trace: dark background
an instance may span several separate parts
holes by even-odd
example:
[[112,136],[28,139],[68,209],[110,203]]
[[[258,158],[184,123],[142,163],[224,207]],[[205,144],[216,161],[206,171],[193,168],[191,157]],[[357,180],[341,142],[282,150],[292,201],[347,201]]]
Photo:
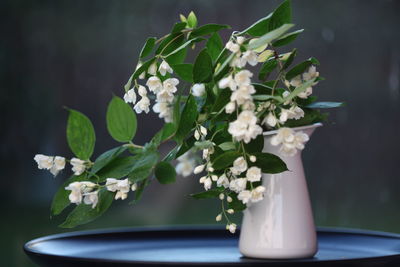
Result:
[[[213,1],[209,0],[139,1],[62,1],[46,0],[40,1],[2,0],[0,6],[1,33],[0,44],[0,119],[0,176],[2,180],[0,188],[0,258],[3,266],[33,266],[22,253],[22,245],[31,238],[66,231],[57,227],[62,218],[50,218],[49,207],[52,196],[66,175],[61,175],[54,179],[48,172],[38,170],[32,156],[38,153],[71,157],[65,139],[66,106],[80,110],[91,118],[96,128],[97,140],[96,155],[116,145],[107,134],[104,121],[106,106],[113,93],[122,96],[122,88],[136,64],[139,51],[147,36],[161,36],[168,32],[180,13],[186,14],[194,9],[201,24],[210,23],[230,24],[234,30],[240,30],[269,13],[281,1]],[[320,100],[345,101],[347,106],[331,113],[330,121],[316,131],[304,152],[304,162],[317,225],[360,228],[400,232],[399,196],[400,107],[399,103],[400,53],[400,1],[351,0],[331,1],[293,0],[294,23],[306,30],[294,44],[299,50],[297,61],[313,56],[321,60],[320,73],[327,79],[314,89]],[[178,178],[177,184],[163,186],[152,183],[141,202],[135,206],[130,206],[125,202],[119,202],[104,216],[95,222],[76,229],[108,227],[181,224],[211,224],[219,210],[215,201],[195,201],[186,196],[201,189],[196,178]],[[153,114],[139,116],[139,127],[135,143],[144,143],[160,127],[161,121]],[[224,34],[225,41],[231,30],[226,30]]]

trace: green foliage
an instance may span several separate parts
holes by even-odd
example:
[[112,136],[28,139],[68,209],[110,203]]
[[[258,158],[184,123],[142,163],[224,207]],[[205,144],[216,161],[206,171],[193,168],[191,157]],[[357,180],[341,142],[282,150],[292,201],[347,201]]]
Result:
[[262,172],[265,173],[275,174],[276,173],[280,173],[288,170],[285,162],[277,156],[273,154],[268,153],[256,152],[258,153],[253,153],[254,156],[256,156],[256,162],[251,164],[261,168]]
[[127,149],[125,146],[120,146],[107,151],[102,154],[96,159],[92,168],[91,169],[91,173],[95,173],[102,169],[102,168],[106,166],[113,160],[121,154]]
[[75,227],[79,225],[85,224],[94,220],[100,216],[105,212],[106,212],[111,205],[114,198],[115,193],[108,191],[104,188],[100,189],[98,194],[99,200],[97,206],[94,208],[91,207],[91,205],[87,205],[83,203],[79,204],[68,216],[64,222],[59,227],[66,228],[71,228]]
[[315,82],[315,78],[310,80],[306,82],[305,82],[299,86],[294,89],[288,96],[284,98],[285,101],[289,101],[293,99],[295,97],[300,93],[303,92]]
[[264,146],[264,136],[262,135],[258,135],[257,137],[247,144],[243,145],[245,146],[245,150],[249,153],[261,152],[263,150]]
[[266,80],[269,74],[277,67],[278,63],[275,59],[270,59],[272,60],[266,60],[268,61],[264,62],[260,70],[258,77],[259,80]]
[[206,44],[206,47],[209,54],[213,61],[216,61],[218,57],[222,51],[223,47],[222,39],[218,33],[216,32],[211,35]]
[[198,115],[197,106],[196,102],[193,96],[191,94],[188,98],[184,108],[182,112],[177,131],[175,135],[175,140],[180,143],[187,135],[192,129],[195,121]]
[[300,63],[295,66],[290,70],[286,73],[286,79],[289,80],[293,78],[298,75],[302,74],[304,72],[312,65],[319,65],[319,61],[318,60],[314,58],[311,58],[307,60]]
[[211,34],[212,34],[223,29],[227,29],[231,27],[229,25],[211,24],[207,24],[202,26],[201,26],[192,31],[190,35],[190,38],[193,38],[201,36],[205,36]]
[[216,188],[218,189],[213,189],[206,191],[198,193],[192,194],[190,196],[196,199],[200,199],[215,198],[219,196],[223,191],[223,188]]
[[275,47],[280,47],[288,44],[296,40],[297,36],[304,31],[302,28],[301,30],[293,31],[295,32],[288,33],[282,36],[271,44]]
[[190,83],[193,83],[193,64],[185,63],[181,63],[183,64],[179,64],[171,65],[171,67],[178,76],[182,79]]
[[116,141],[125,143],[131,141],[135,135],[137,128],[137,122],[136,115],[131,107],[120,98],[115,95],[108,106],[106,117],[108,131],[110,134]]
[[162,184],[167,184],[174,183],[176,180],[176,173],[175,168],[168,162],[162,161],[158,163],[155,168],[155,175],[158,181]]
[[199,54],[196,59],[193,68],[193,82],[196,83],[205,83],[210,82],[213,74],[213,70],[212,66],[213,66],[211,57],[207,51],[207,49],[203,49]]
[[75,110],[69,109],[69,115],[67,125],[67,133],[66,131],[68,145],[73,153],[79,158],[83,160],[88,160],[93,153],[96,139],[94,129],[92,124],[90,120],[83,114]]
[[130,182],[134,183],[145,179],[150,176],[159,158],[159,153],[153,149],[148,149],[150,150],[146,150],[139,154],[133,157],[133,161],[130,167],[129,171],[129,175],[128,177]]
[[304,108],[305,116],[297,120],[293,119],[291,119],[285,122],[284,126],[287,127],[298,127],[306,125],[310,125],[318,122],[325,121],[327,117],[327,114],[314,109],[310,109]]
[[212,167],[216,170],[224,169],[225,168],[231,166],[234,160],[241,156],[241,153],[237,151],[230,151],[226,152],[214,159],[214,160],[212,163]]
[[198,23],[197,18],[193,11],[191,11],[188,16],[187,19],[187,26],[190,28],[194,28],[196,27]]
[[156,42],[156,38],[152,37],[149,37],[146,41],[146,42],[141,51],[139,57],[141,59],[147,57],[151,52],[154,47]]
[[277,39],[287,32],[287,31],[295,25],[292,24],[285,24],[274,30],[269,32],[262,36],[260,38],[253,42],[248,45],[248,49],[253,50],[268,44]]

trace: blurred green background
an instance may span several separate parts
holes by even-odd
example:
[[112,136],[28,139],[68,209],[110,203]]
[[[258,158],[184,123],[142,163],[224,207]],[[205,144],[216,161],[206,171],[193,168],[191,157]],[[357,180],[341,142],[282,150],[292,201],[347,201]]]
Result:
[[[113,93],[122,96],[122,88],[136,64],[138,54],[147,36],[161,36],[168,32],[180,13],[186,14],[194,10],[201,24],[210,23],[230,24],[236,30],[241,30],[272,10],[280,1],[253,0],[197,1],[180,0],[118,1],[103,0],[91,1],[39,1],[3,0],[0,4],[0,86],[1,90],[0,107],[1,120],[0,175],[2,182],[0,189],[1,220],[0,255],[2,266],[34,266],[24,254],[21,248],[26,241],[40,236],[66,231],[57,227],[63,218],[50,218],[49,207],[52,196],[65,177],[61,175],[55,179],[47,172],[38,170],[32,157],[37,153],[71,156],[65,140],[66,113],[62,105],[80,110],[89,116],[94,123],[97,135],[97,154],[116,145],[107,134],[104,121],[106,106]],[[400,76],[400,1],[383,1],[343,0],[337,1],[293,0],[294,23],[306,30],[293,45],[299,49],[298,60],[314,56],[321,61],[320,72],[327,79],[314,89],[320,100],[345,101],[347,106],[331,113],[330,121],[316,131],[303,154],[316,223],[320,226],[348,227],[400,232],[399,200],[400,98],[399,80]],[[140,203],[133,207],[119,200],[103,218],[75,230],[109,227],[184,224],[213,224],[219,208],[215,201],[193,201],[186,195],[201,190],[196,178],[178,178],[177,184],[164,186],[154,183],[149,187]],[[155,114],[139,115],[139,128],[135,143],[144,143],[162,124]],[[227,29],[223,35],[225,39],[231,34]]]

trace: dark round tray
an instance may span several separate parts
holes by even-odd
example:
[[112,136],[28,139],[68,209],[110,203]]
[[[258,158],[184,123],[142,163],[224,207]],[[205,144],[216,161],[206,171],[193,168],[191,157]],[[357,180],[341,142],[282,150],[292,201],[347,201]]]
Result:
[[400,266],[400,235],[386,233],[354,230],[332,229],[318,229],[319,252],[314,258],[290,260],[265,260],[246,258],[241,255],[238,250],[238,234],[232,235],[223,229],[207,228],[142,228],[140,229],[123,229],[75,232],[48,236],[30,241],[24,247],[25,251],[33,261],[41,266],[158,266],[162,265],[177,266],[220,266],[224,265],[245,266]]

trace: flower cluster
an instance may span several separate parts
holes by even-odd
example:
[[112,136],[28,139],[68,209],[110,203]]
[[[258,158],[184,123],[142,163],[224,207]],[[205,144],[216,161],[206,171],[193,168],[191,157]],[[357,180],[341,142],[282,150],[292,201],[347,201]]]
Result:
[[[34,159],[37,163],[39,169],[43,169],[48,170],[55,176],[62,170],[64,169],[66,164],[66,160],[64,157],[58,156],[47,156],[42,154],[39,154],[35,155]],[[71,164],[73,173],[77,176],[80,175],[86,170],[88,162],[77,158],[73,158],[68,162]]]
[[108,178],[106,179],[106,183],[105,185],[108,191],[112,192],[116,192],[115,196],[115,200],[122,199],[120,200],[125,200],[128,196],[129,191],[136,191],[137,187],[137,183],[132,184],[128,179],[128,178],[121,180],[120,180],[113,178]]
[[98,185],[94,183],[87,181],[83,181],[81,182],[74,182],[65,187],[65,190],[71,191],[70,195],[69,193],[69,198],[70,202],[78,205],[82,203],[82,199],[84,203],[88,205],[92,205],[92,208],[95,208],[98,203],[98,189],[97,191]]

